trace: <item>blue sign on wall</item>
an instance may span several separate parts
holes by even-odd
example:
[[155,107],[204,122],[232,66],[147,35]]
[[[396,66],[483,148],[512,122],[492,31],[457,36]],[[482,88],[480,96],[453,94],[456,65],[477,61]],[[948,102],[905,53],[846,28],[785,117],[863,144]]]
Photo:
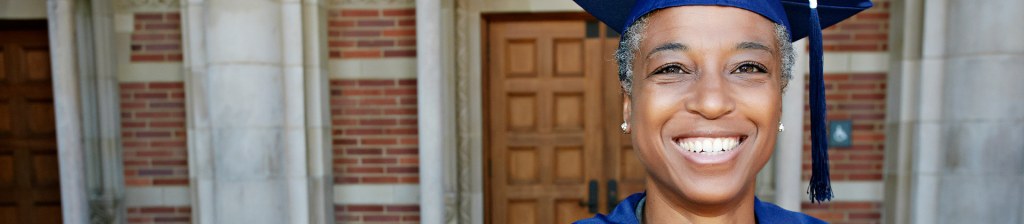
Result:
[[851,120],[833,120],[829,122],[828,136],[829,142],[829,147],[840,148],[849,148],[852,144],[852,124]]

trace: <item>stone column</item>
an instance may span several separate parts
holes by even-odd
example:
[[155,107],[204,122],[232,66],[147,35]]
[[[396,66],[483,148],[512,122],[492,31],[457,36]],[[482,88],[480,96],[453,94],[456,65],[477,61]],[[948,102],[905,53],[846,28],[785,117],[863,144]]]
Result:
[[1024,2],[1013,0],[972,1],[962,0],[915,1],[897,3],[905,15],[894,18],[894,58],[900,63],[892,69],[892,92],[890,116],[887,126],[892,126],[887,135],[891,144],[887,144],[886,166],[887,200],[886,221],[894,223],[1024,223],[1024,162],[1024,103],[1024,88],[1020,88],[1024,78],[1018,71],[1024,70],[1024,42],[1016,41],[1024,38],[1024,15],[1015,11],[1024,8]]
[[446,149],[452,149],[450,129],[453,125],[451,99],[445,92],[451,89],[443,72],[441,41],[441,0],[416,0],[417,74],[417,110],[419,135],[420,187],[420,222],[427,224],[438,224],[446,222],[446,179],[444,165],[451,160],[446,157]]
[[803,91],[806,81],[808,60],[806,51],[807,39],[793,43],[794,50],[797,50],[797,61],[791,72],[793,77],[789,82],[783,97],[783,109],[781,121],[787,128],[784,132],[779,133],[773,160],[775,165],[774,183],[775,187],[775,203],[781,207],[793,211],[800,211],[801,199],[806,197],[807,186],[802,185],[803,143],[803,126],[804,105],[806,98]]
[[61,201],[63,223],[87,223],[89,219],[89,211],[85,180],[84,147],[82,141],[81,99],[79,89],[79,80],[75,56],[77,51],[75,43],[75,0],[47,0],[47,9],[53,88],[54,108],[56,123],[59,168],[61,184]]
[[193,195],[193,219],[195,223],[329,223],[333,217],[329,194],[330,171],[324,163],[332,155],[323,139],[328,128],[325,80],[322,64],[323,53],[318,53],[323,34],[319,27],[322,13],[318,1],[284,0],[276,1],[224,0],[183,0],[183,16],[186,77],[186,90],[188,109],[189,166]]

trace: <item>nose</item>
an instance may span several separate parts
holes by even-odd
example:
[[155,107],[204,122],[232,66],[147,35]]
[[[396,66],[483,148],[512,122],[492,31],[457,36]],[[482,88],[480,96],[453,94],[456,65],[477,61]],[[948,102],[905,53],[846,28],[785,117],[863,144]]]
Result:
[[694,83],[688,91],[695,91],[685,102],[686,110],[690,113],[699,115],[706,119],[711,120],[717,119],[730,113],[735,109],[735,104],[730,95],[726,93],[727,89],[725,85],[723,77],[710,75],[702,77]]

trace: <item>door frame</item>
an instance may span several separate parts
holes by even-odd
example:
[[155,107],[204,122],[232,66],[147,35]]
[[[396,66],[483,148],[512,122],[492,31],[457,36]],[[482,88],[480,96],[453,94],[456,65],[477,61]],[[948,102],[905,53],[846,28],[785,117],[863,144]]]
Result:
[[58,159],[60,174],[63,222],[68,223],[87,223],[94,221],[109,223],[124,223],[124,191],[120,136],[120,112],[113,23],[112,0],[47,0],[47,16],[48,32],[51,57],[51,72],[54,89],[54,102],[58,149]]

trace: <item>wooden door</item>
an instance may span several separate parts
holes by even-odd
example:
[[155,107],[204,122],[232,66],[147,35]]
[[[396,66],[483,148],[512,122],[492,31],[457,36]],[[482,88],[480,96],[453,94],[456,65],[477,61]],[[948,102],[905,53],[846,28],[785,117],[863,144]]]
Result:
[[588,198],[589,182],[601,180],[602,153],[601,104],[600,66],[589,66],[600,63],[600,39],[586,39],[584,20],[554,21],[501,21],[488,24],[488,73],[489,153],[490,223],[567,223],[590,216],[587,203],[591,202]]
[[54,111],[50,70],[48,40],[44,21],[41,26],[25,26],[25,21],[13,28],[9,22],[0,23],[0,224],[15,223],[61,223],[61,214]]
[[486,24],[485,92],[485,118],[487,122],[486,149],[485,153],[487,217],[488,223],[567,223],[594,215],[590,210],[592,205],[598,212],[607,214],[620,201],[630,194],[643,191],[646,173],[633,152],[629,136],[620,132],[622,99],[614,56],[619,36],[589,16],[560,14],[550,19],[537,19],[545,15],[511,15],[489,20]]

